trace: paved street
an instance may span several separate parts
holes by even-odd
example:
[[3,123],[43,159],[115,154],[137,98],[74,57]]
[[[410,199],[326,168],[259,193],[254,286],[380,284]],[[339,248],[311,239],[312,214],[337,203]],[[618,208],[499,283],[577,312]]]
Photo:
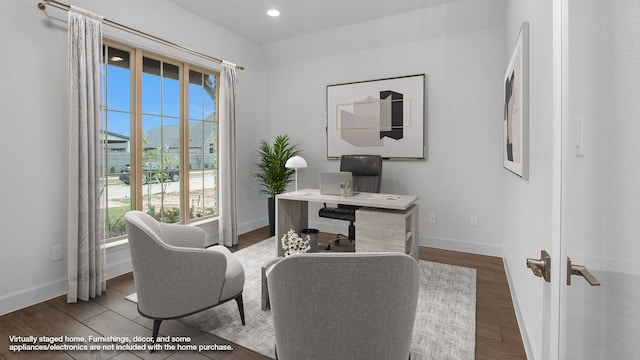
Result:
[[[117,179],[117,177],[111,177],[109,181],[108,194],[108,199],[113,205],[111,206],[121,206],[117,202],[131,198],[131,186],[124,183]],[[214,170],[209,170],[205,175],[203,181],[203,173],[192,171],[189,179],[190,185],[190,189],[215,189],[215,181]],[[180,181],[178,182],[166,182],[162,184],[161,183],[153,182],[143,185],[143,196],[146,196],[158,194],[162,192],[162,185],[166,186],[165,191],[167,193],[177,193],[180,189]]]

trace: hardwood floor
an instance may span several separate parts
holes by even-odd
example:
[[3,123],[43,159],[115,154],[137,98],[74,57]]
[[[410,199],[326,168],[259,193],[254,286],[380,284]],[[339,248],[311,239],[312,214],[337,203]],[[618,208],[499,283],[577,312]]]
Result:
[[[131,273],[107,281],[107,293],[92,301],[75,304],[67,304],[64,296],[22,309],[0,317],[0,359],[52,359],[57,360],[80,359],[106,359],[123,360],[146,359],[167,359],[262,360],[267,358],[232,343],[233,351],[204,352],[190,351],[171,352],[159,351],[152,353],[145,351],[73,351],[9,352],[9,336],[17,335],[26,336],[125,336],[131,338],[138,336],[151,336],[152,321],[140,316],[134,303],[123,298],[136,290]],[[526,359],[501,258],[420,247],[420,259],[473,268],[477,269],[477,305],[476,360],[497,359]],[[160,335],[189,336],[192,344],[229,344],[228,342],[184,324],[178,320],[163,321]],[[239,243],[232,251],[242,249],[269,237],[268,228],[261,228],[240,236]],[[326,242],[336,235],[321,233],[319,242]],[[341,245],[349,246],[348,241],[342,241]]]

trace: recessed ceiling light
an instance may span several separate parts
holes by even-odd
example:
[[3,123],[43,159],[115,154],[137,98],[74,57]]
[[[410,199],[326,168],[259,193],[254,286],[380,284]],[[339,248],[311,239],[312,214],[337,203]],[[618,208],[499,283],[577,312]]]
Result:
[[281,14],[280,13],[278,10],[274,9],[271,9],[267,11],[267,15],[271,16],[272,17],[277,17]]

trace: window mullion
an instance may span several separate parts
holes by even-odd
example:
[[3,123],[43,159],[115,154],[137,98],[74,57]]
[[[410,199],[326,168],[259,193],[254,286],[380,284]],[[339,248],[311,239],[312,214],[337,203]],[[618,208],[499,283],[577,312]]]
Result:
[[144,211],[143,204],[143,189],[141,185],[143,173],[142,169],[143,161],[143,142],[142,119],[142,89],[143,55],[141,50],[134,49],[135,56],[134,69],[131,70],[134,75],[132,81],[131,103],[133,104],[132,114],[131,133],[135,143],[131,150],[132,154],[131,158],[132,162],[130,171],[132,179],[131,183],[132,189],[132,204],[134,209]]
[[189,72],[190,68],[188,64],[184,64],[181,68],[180,77],[180,130],[180,150],[181,176],[181,206],[182,210],[181,215],[181,221],[186,224],[190,221],[190,191],[189,187],[190,169],[190,161],[189,156],[190,150],[189,135],[189,108],[188,103],[189,89]]

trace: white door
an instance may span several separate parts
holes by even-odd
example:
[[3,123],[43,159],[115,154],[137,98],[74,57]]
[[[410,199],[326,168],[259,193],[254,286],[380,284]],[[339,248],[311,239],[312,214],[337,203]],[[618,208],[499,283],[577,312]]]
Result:
[[[640,359],[640,0],[560,0],[562,15],[562,102],[561,209],[559,258],[554,258],[552,271],[559,271],[559,310],[558,359]],[[567,258],[574,264],[583,265],[594,278],[590,279],[576,275],[570,277],[570,286],[566,284]]]

